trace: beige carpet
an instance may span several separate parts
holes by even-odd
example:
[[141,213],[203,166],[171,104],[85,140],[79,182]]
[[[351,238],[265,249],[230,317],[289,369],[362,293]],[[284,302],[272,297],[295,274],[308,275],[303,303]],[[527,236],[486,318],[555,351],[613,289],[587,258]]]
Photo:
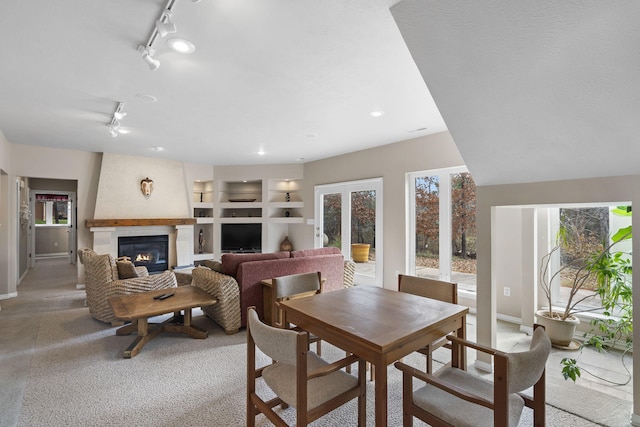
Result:
[[[113,329],[92,319],[85,308],[75,308],[57,312],[45,313],[42,317],[26,386],[18,426],[110,426],[121,425],[144,426],[241,426],[245,424],[245,333],[226,336],[220,328],[204,316],[194,315],[194,323],[211,331],[207,340],[197,340],[177,335],[162,334],[147,345],[138,356],[130,360],[121,358],[122,352],[134,337],[116,337]],[[401,426],[401,379],[395,368],[389,367],[389,417],[391,426]],[[356,408],[353,402],[312,424],[316,426],[356,426]],[[588,426],[597,425],[549,406],[547,418],[549,426]],[[369,383],[367,393],[368,425],[373,425],[373,384]],[[338,357],[342,352],[326,344],[323,349],[328,358]],[[532,425],[530,411],[526,409],[521,426]],[[421,356],[415,355],[404,361],[422,366]],[[294,421],[294,411],[290,409],[282,413],[289,422]],[[260,415],[257,425],[262,426],[271,425]]]

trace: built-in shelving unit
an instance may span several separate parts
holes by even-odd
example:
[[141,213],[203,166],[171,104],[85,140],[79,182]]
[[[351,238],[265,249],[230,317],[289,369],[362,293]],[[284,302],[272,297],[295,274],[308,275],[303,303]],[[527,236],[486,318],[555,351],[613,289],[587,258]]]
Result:
[[193,198],[192,202],[193,216],[196,221],[194,228],[193,254],[194,261],[200,261],[214,258],[214,188],[214,184],[212,180],[206,181],[195,181],[193,184]]
[[[304,205],[302,198],[303,181],[302,176],[302,167],[297,165],[283,165],[276,168],[272,165],[261,167],[217,167],[213,170],[201,165],[194,164],[185,172],[192,184],[191,208],[194,221],[193,229],[193,260],[195,264],[208,259],[219,259],[221,255],[221,224],[262,224],[262,251],[278,251],[280,242],[290,233],[289,225],[304,223],[303,213]],[[200,241],[200,233],[201,229],[203,242],[201,254]]]

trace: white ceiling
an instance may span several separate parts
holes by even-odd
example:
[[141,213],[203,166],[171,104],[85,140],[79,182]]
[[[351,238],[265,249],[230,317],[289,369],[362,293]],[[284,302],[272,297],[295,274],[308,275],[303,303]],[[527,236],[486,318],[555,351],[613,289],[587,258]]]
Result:
[[[185,55],[171,52],[162,37],[154,43],[161,68],[151,72],[136,48],[147,41],[167,0],[35,0],[3,2],[0,23],[3,39],[0,48],[0,129],[11,143],[160,157],[218,165],[304,162],[447,130],[388,8],[397,0],[205,0],[195,4],[189,0],[177,0],[172,15],[178,31],[174,36],[185,38],[196,44],[196,53]],[[106,129],[118,102],[124,102],[127,114],[121,125],[131,133],[112,138]],[[151,94],[159,99],[154,104],[141,99],[138,94]],[[373,109],[386,111],[380,119],[368,116]],[[153,152],[151,147],[165,147],[165,152]]]
[[487,0],[483,1],[405,0],[392,7],[392,13],[465,161],[477,184],[483,185],[639,174],[640,169],[640,1]]

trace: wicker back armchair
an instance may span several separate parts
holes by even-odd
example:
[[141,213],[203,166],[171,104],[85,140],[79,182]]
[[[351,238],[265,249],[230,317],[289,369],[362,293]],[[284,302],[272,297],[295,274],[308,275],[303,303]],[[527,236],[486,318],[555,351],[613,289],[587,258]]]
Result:
[[239,286],[236,280],[232,277],[212,270],[206,267],[197,267],[192,270],[193,281],[193,285],[202,289],[207,292],[218,300],[215,305],[202,307],[203,312],[223,328],[226,334],[233,334],[238,332],[241,325],[240,296]]
[[176,287],[177,283],[174,273],[169,271],[154,275],[148,275],[146,268],[140,269],[139,267],[135,269],[139,277],[120,279],[115,259],[111,255],[105,254],[99,255],[91,250],[81,250],[80,259],[85,267],[85,286],[88,306],[90,314],[98,320],[115,325],[123,324],[116,319],[107,299],[112,296],[130,294],[159,289]]

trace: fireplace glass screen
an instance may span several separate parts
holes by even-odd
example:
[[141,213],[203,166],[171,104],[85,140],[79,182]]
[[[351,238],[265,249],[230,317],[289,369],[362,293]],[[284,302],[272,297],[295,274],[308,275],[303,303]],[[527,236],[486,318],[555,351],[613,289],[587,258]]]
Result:
[[168,269],[168,235],[158,235],[156,236],[127,236],[118,238],[118,256],[128,256],[136,266],[145,266],[150,274],[162,272]]

